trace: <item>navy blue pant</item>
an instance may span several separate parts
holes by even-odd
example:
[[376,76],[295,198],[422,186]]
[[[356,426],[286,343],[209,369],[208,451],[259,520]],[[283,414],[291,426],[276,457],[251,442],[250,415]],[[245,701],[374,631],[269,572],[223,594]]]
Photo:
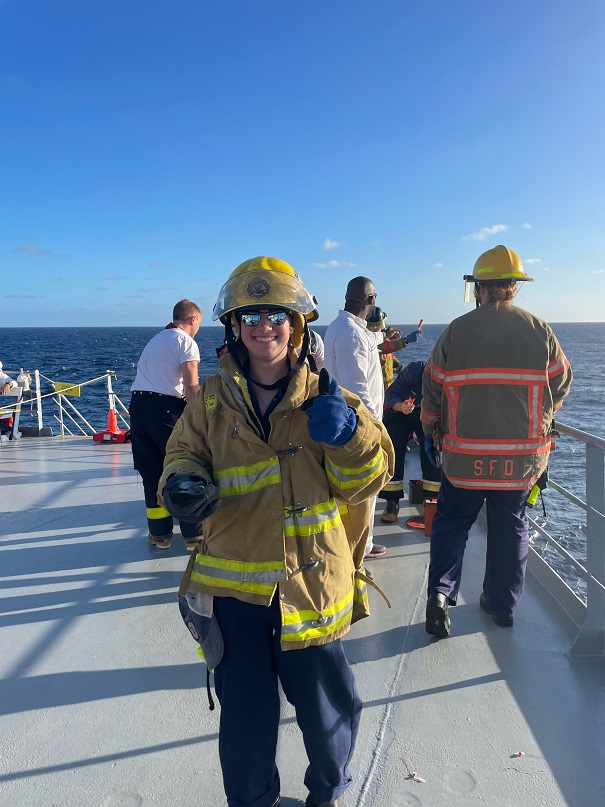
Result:
[[528,521],[526,515],[526,504],[527,490],[498,491],[494,490],[470,490],[454,487],[443,474],[437,506],[437,510],[432,523],[428,585],[428,595],[439,592],[446,595],[452,605],[456,605],[460,584],[463,558],[469,532],[486,500],[487,528],[486,566],[482,590],[492,613],[502,616],[512,616],[523,592],[529,540]]
[[324,645],[283,652],[280,648],[281,617],[278,596],[269,607],[250,604],[231,598],[214,598],[214,612],[223,635],[225,650],[223,658],[215,670],[215,688],[221,707],[219,739],[219,751],[225,790],[229,807],[270,807],[280,792],[280,782],[275,760],[280,710],[278,679],[289,702],[295,707],[297,721],[302,733],[309,762],[304,781],[307,788],[320,802],[336,800],[352,782],[349,767],[358,729],[362,704],[340,639]]
[[400,487],[396,490],[382,490],[378,495],[381,499],[399,501],[404,495],[403,485],[405,461],[409,436],[413,431],[419,444],[420,458],[423,479],[432,482],[440,482],[441,472],[432,464],[428,458],[424,444],[424,434],[420,418],[420,407],[416,407],[409,415],[389,408],[384,414],[383,422],[395,449],[395,460],[392,484],[401,481]]

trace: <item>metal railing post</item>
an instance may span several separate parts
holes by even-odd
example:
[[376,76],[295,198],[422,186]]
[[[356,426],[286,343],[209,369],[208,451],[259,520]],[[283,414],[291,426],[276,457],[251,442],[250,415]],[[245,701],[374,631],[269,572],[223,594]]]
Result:
[[38,430],[40,431],[43,427],[42,400],[41,391],[40,374],[38,369],[35,369],[34,374],[35,382],[35,386],[36,404],[37,410]]
[[602,516],[605,512],[605,453],[598,446],[586,443],[586,484],[587,524],[586,534],[587,548],[587,568],[590,575],[587,581],[587,612],[585,621],[570,653],[575,657],[603,657],[605,653],[605,597],[595,584],[595,580],[605,581],[605,543],[602,524]]
[[107,371],[107,380],[108,402],[108,406],[109,410],[115,410],[116,407],[114,397],[111,378],[112,371]]

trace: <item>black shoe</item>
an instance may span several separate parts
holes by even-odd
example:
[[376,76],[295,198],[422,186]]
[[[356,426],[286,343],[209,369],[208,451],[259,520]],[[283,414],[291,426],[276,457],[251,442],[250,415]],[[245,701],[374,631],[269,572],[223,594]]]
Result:
[[386,501],[386,506],[380,517],[380,521],[388,523],[389,522],[396,522],[398,517],[399,511],[399,501],[395,499],[390,499]]
[[495,624],[501,627],[512,627],[514,621],[512,616],[505,616],[494,614],[489,607],[484,593],[482,592],[479,599],[480,606],[486,613],[490,615]]
[[310,792],[305,802],[305,807],[338,807],[338,799],[331,801],[327,801],[321,802],[316,799]]
[[449,602],[447,596],[440,592],[437,592],[430,595],[427,602],[426,611],[426,619],[425,626],[426,632],[440,639],[449,637],[450,619],[448,615]]

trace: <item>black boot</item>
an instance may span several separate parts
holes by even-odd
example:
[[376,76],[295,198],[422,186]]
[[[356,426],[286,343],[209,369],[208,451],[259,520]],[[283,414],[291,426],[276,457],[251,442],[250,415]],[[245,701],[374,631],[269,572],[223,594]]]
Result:
[[399,509],[399,501],[396,499],[388,499],[386,502],[386,506],[383,512],[380,517],[381,522],[396,522],[398,517]]
[[426,619],[425,626],[426,632],[440,639],[449,637],[450,619],[448,615],[448,610],[449,604],[447,596],[440,592],[435,592],[428,597],[426,609]]

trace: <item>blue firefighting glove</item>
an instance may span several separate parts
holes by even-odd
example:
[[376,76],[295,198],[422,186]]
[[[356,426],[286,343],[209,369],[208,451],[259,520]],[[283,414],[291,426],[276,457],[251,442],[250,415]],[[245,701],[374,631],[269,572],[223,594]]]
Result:
[[418,341],[422,336],[422,330],[420,329],[416,329],[409,334],[405,337],[408,343],[412,343]]
[[301,409],[305,411],[309,419],[308,424],[309,435],[314,441],[333,446],[340,446],[347,442],[354,434],[357,424],[357,418],[355,412],[348,407],[336,379],[330,376],[326,369],[322,368],[319,375],[318,396],[307,400],[302,404]]
[[210,482],[195,474],[173,474],[167,480],[163,493],[163,498],[166,509],[180,521],[198,523],[214,512],[221,504],[217,488]]
[[439,468],[438,454],[435,448],[432,435],[424,434],[424,445],[425,451],[430,462],[435,468]]

